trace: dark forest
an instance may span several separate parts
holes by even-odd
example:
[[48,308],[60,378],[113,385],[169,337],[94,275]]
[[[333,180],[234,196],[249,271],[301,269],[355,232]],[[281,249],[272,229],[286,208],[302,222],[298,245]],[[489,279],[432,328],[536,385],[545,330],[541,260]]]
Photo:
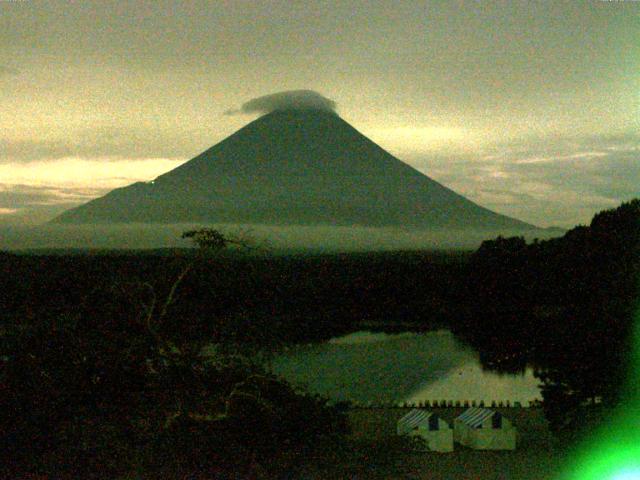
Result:
[[[282,478],[283,473],[308,468],[293,458],[337,460],[326,452],[348,452],[346,412],[349,406],[300,391],[265,370],[263,359],[289,343],[320,341],[357,330],[422,331],[445,327],[479,351],[484,367],[507,373],[533,366],[542,383],[544,413],[560,442],[573,442],[601,422],[600,405],[614,405],[624,400],[630,356],[640,260],[640,200],[635,200],[596,215],[589,226],[578,226],[559,238],[528,243],[522,237],[488,239],[474,252],[402,252],[318,255],[272,255],[267,251],[239,248],[219,232],[204,238],[192,233],[195,249],[128,252],[34,254],[0,253],[0,406],[6,414],[0,424],[3,476],[50,475],[54,478],[112,478],[134,472],[145,478],[182,478],[189,474],[210,478]],[[203,356],[204,346],[216,345],[215,355]]]

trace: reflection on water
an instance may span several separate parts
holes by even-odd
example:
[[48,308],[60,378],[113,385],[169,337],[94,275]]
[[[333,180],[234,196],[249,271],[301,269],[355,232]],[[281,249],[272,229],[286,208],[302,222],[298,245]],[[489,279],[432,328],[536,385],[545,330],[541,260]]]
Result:
[[406,333],[391,335],[382,333],[358,332],[320,344],[295,347],[274,359],[273,370],[295,384],[304,386],[311,391],[338,400],[350,400],[363,403],[400,402],[414,402],[437,400],[518,401],[525,405],[531,400],[541,398],[537,380],[529,369],[522,375],[500,375],[482,371],[476,353],[456,340],[448,330],[420,334]]

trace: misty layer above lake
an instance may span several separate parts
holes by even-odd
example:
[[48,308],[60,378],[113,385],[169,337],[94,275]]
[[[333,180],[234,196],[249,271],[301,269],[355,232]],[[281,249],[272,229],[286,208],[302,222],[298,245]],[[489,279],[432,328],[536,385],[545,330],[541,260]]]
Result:
[[[326,226],[280,226],[221,224],[207,225],[232,235],[239,235],[253,240],[267,251],[291,250],[342,251],[435,249],[476,249],[483,240],[494,238],[498,235],[509,236],[523,233],[508,230],[454,229],[434,229],[426,230],[402,228],[336,227]],[[184,231],[205,226],[201,224],[176,224],[162,225],[154,224],[100,225],[58,225],[49,224],[40,226],[26,226],[0,225],[0,249],[9,250],[40,249],[139,249],[189,247],[190,243],[179,238]],[[549,230],[534,230],[525,235],[527,239],[551,237],[559,233]]]
[[359,332],[331,340],[319,345],[298,346],[275,358],[273,362],[273,371],[291,382],[336,400],[349,400],[362,403],[399,402],[417,402],[429,400],[478,401],[518,401],[525,405],[531,400],[540,399],[539,382],[528,369],[523,375],[503,375],[482,371],[476,353],[456,340],[450,331],[441,330],[422,334],[405,333],[394,335],[381,333]]

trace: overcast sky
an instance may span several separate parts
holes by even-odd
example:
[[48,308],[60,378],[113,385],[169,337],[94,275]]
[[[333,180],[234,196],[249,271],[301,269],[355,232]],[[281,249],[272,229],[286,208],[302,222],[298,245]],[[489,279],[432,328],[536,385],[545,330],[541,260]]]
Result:
[[0,2],[0,222],[36,222],[46,220],[66,208],[137,180],[149,180],[189,159],[232,133],[259,114],[225,115],[255,97],[292,89],[311,89],[336,102],[339,115],[403,161],[486,207],[542,226],[587,223],[595,212],[640,195],[640,1],[477,2],[287,1],[84,1],[76,2],[23,0]]

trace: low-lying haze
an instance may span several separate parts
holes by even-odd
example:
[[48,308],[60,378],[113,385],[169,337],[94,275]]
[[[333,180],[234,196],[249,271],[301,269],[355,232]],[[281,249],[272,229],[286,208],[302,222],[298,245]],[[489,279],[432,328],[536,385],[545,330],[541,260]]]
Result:
[[[494,238],[498,235],[523,235],[522,231],[488,230],[454,230],[448,229],[412,230],[389,227],[289,226],[242,225],[232,224],[206,224],[207,227],[217,228],[229,236],[244,238],[260,252],[273,254],[297,252],[341,252],[440,249],[476,249],[486,238]],[[139,249],[162,248],[185,248],[193,246],[190,241],[181,239],[182,232],[204,227],[200,224],[178,224],[70,225],[48,224],[34,226],[0,225],[0,250],[85,249]],[[530,242],[534,238],[548,238],[561,235],[562,232],[534,230],[523,234]]]

